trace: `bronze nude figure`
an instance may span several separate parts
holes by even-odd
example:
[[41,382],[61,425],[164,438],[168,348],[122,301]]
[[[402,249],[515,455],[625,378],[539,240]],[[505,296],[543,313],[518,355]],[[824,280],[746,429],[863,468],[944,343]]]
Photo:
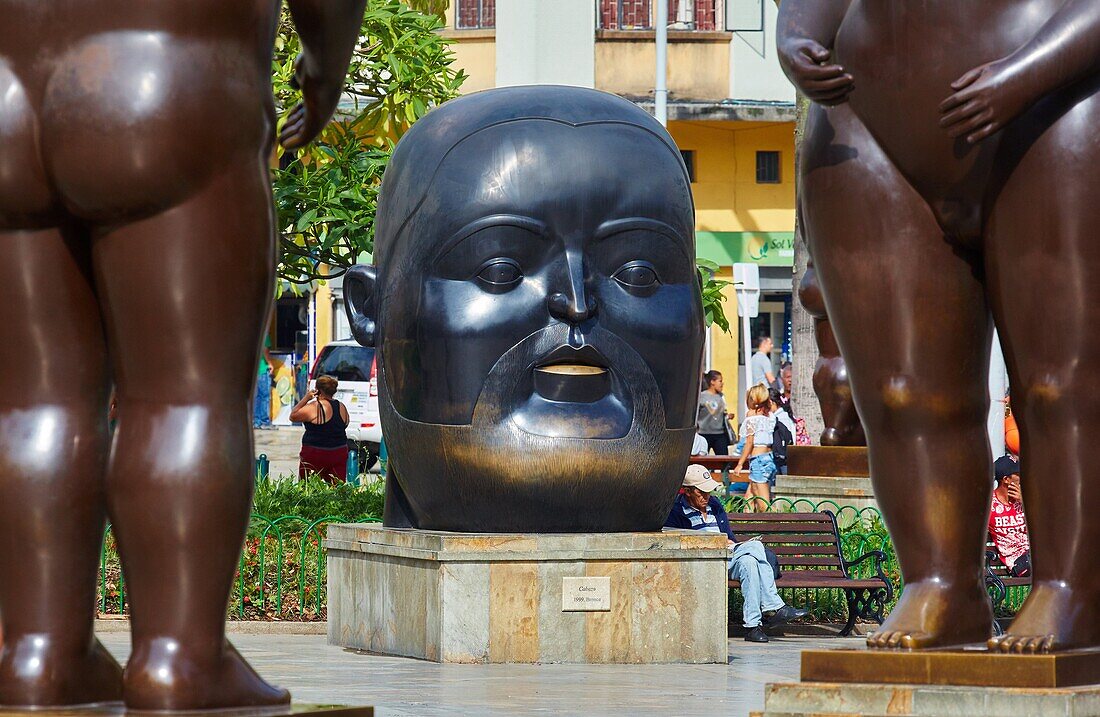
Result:
[[[868,641],[873,648],[927,648],[987,641],[991,650],[1031,653],[1100,646],[1100,579],[1095,556],[1100,553],[1100,485],[1087,477],[1095,462],[1094,439],[1100,426],[1100,314],[1100,244],[1094,239],[1100,212],[1100,147],[1094,136],[1100,113],[1100,4],[1092,0],[1013,0],[1004,2],[783,0],[778,41],[780,59],[793,82],[813,100],[802,155],[800,207],[828,311],[849,368],[853,394],[867,434],[875,490],[894,540],[907,587],[883,628]],[[990,639],[991,612],[981,579],[986,520],[990,506],[991,464],[985,429],[992,314],[1001,333],[1023,439],[1022,456],[1034,568],[1033,590],[1004,637]]]
[[799,286],[799,299],[814,320],[815,339],[819,353],[813,375],[813,386],[820,405],[824,426],[820,439],[821,446],[864,446],[867,442],[853,401],[848,373],[844,358],[840,353],[835,334],[828,316],[816,272],[811,261]]
[[681,483],[694,434],[698,368],[703,345],[703,318],[694,246],[694,213],[688,178],[679,151],[661,125],[633,104],[613,95],[580,88],[541,86],[491,90],[448,101],[414,125],[399,144],[384,177],[376,227],[375,266],[358,266],[344,278],[349,316],[359,342],[378,346],[379,405],[390,457],[384,523],[394,527],[487,532],[599,532],[660,530]]
[[[275,125],[269,63],[280,6],[278,0],[0,0],[0,261],[9,273],[0,286],[0,308],[8,333],[0,351],[0,601],[0,705],[20,707],[59,707],[124,700],[128,708],[146,710],[209,709],[284,704],[289,694],[264,683],[225,640],[224,625],[229,592],[248,523],[252,491],[250,405],[260,340],[270,309],[274,285],[275,233],[268,167]],[[305,101],[290,117],[281,140],[290,148],[305,144],[325,125],[337,105],[366,0],[288,0],[305,49],[296,70]],[[98,552],[108,514],[118,539],[131,602],[133,651],[124,673],[92,635]],[[118,429],[109,444],[106,406],[113,381],[117,391]]]

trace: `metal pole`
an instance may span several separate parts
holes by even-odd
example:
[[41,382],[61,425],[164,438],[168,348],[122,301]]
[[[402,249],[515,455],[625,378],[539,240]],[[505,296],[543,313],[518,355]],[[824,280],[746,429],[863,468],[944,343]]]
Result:
[[668,0],[657,0],[656,5],[655,33],[656,37],[656,70],[655,95],[655,116],[662,125],[667,125],[668,118],[667,113],[667,80],[668,10]]
[[[746,314],[742,318],[742,325],[744,349],[744,391],[746,392],[752,385],[752,368],[751,361],[753,354],[753,350],[751,334],[751,317]],[[745,394],[743,392],[738,394],[738,415],[741,415],[740,406],[744,402],[742,399]]]
[[307,304],[307,348],[309,359],[309,365],[312,366],[316,360],[317,354],[316,317],[316,296],[317,290],[314,286]]
[[988,384],[990,399],[990,408],[987,426],[992,456],[994,461],[1006,453],[1005,436],[1005,409],[1003,401],[1008,388],[1007,375],[1007,370],[997,331],[994,330],[990,360],[990,364]]

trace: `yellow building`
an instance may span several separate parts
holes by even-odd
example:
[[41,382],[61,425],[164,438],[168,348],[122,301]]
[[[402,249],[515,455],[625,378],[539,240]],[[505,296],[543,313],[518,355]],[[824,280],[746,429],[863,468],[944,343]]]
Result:
[[[681,149],[692,177],[697,214],[697,252],[722,266],[721,276],[731,277],[734,262],[749,262],[761,265],[761,314],[752,324],[752,335],[771,334],[777,347],[772,360],[777,366],[789,348],[789,313],[792,279],[794,212],[794,91],[783,75],[774,54],[775,2],[754,0],[669,0],[668,80],[668,130]],[[471,92],[504,85],[550,83],[589,86],[624,96],[652,112],[656,57],[654,6],[650,0],[452,0],[447,16],[447,36],[455,41],[456,64],[469,75],[462,91]],[[744,355],[735,324],[730,335],[712,329],[705,365],[723,372],[731,389]],[[726,312],[736,321],[736,304],[731,293]]]

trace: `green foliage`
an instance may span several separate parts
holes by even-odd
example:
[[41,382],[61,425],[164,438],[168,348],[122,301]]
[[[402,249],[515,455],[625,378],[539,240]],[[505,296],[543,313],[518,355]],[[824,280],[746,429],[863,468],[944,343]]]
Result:
[[360,487],[345,483],[333,486],[315,478],[305,481],[282,480],[258,482],[255,490],[253,513],[271,518],[287,515],[298,516],[310,522],[331,516],[351,521],[358,521],[364,519],[381,520],[385,485],[380,481]]
[[719,267],[716,263],[698,257],[696,261],[702,286],[702,296],[705,320],[707,326],[718,325],[725,333],[730,334],[730,325],[724,311],[723,303],[725,299],[723,289],[734,282],[715,278]]
[[[373,250],[373,227],[379,185],[394,144],[412,124],[434,106],[456,96],[466,74],[451,67],[454,59],[449,41],[437,31],[443,28],[440,12],[446,3],[421,0],[415,4],[431,12],[421,13],[396,0],[370,0],[361,28],[361,39],[350,64],[344,99],[335,122],[307,149],[274,171],[274,190],[281,240],[279,275],[292,283],[305,283],[326,276],[340,276],[364,254]],[[280,114],[290,111],[300,95],[292,86],[293,64],[301,46],[285,10],[280,22],[272,68],[274,97]]]

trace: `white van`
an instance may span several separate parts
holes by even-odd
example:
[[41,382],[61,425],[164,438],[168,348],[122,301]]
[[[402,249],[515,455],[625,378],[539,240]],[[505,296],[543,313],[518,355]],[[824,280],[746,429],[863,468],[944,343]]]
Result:
[[339,381],[336,399],[347,407],[350,421],[346,431],[350,446],[360,451],[360,470],[368,470],[376,463],[379,453],[382,434],[379,418],[377,366],[375,358],[375,349],[361,346],[353,339],[332,341],[324,347],[316,359],[310,374],[310,387],[314,389],[316,379],[323,375],[331,375]]

